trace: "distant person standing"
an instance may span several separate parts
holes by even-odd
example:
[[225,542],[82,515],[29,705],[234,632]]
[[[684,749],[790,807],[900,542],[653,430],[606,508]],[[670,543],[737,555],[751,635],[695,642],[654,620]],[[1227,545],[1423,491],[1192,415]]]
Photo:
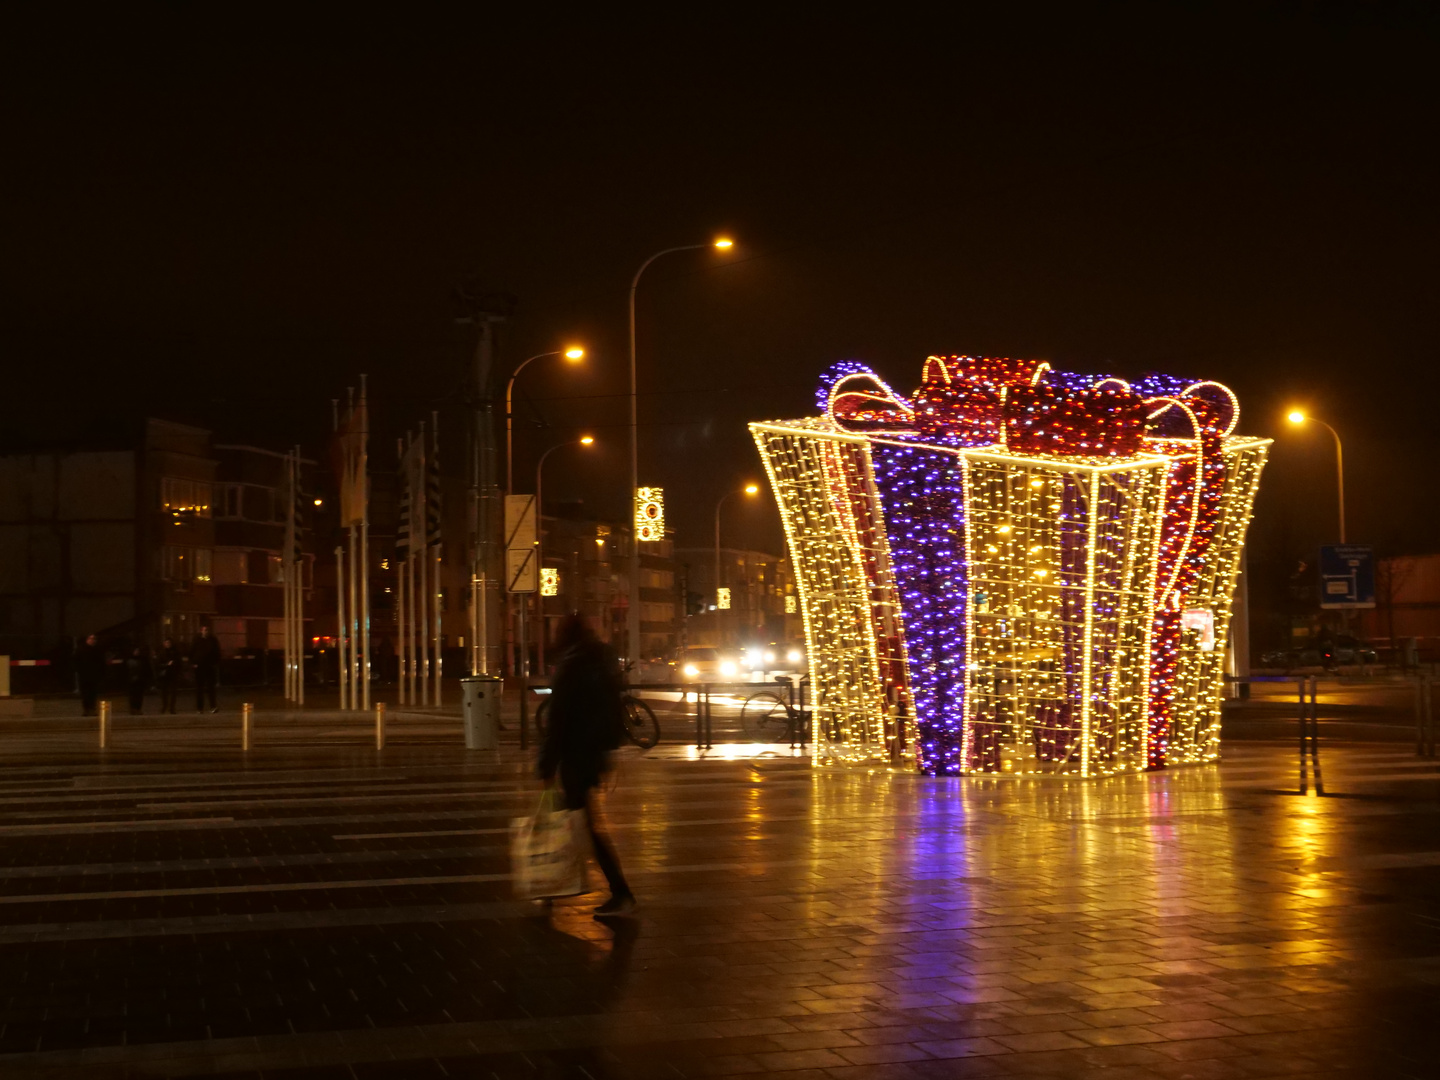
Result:
[[558,778],[567,810],[585,810],[594,856],[611,890],[611,898],[593,911],[596,918],[629,916],[637,905],[610,840],[596,820],[600,809],[595,793],[609,764],[609,754],[625,740],[623,680],[615,653],[595,636],[582,615],[573,612],[560,622],[556,642],[559,658],[551,684],[548,725],[537,772],[548,784]]
[[217,694],[219,670],[221,655],[218,641],[213,637],[209,624],[202,624],[198,633],[192,642],[189,659],[194,667],[196,683],[196,712],[204,712],[207,695],[211,713],[218,713]]
[[183,661],[172,640],[168,638],[163,641],[162,648],[156,660],[156,678],[161,694],[161,714],[176,712],[176,691],[180,676]]
[[142,715],[144,699],[151,683],[152,671],[148,650],[141,646],[135,646],[126,662],[126,673],[131,715]]
[[91,632],[77,649],[75,656],[75,669],[77,683],[82,703],[83,715],[88,716],[94,715],[105,672],[105,655],[98,643],[97,636]]

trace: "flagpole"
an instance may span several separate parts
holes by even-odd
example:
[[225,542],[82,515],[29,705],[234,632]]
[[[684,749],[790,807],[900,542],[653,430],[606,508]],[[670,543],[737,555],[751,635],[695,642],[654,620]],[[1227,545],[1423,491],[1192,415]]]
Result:
[[358,586],[356,564],[356,556],[358,549],[356,525],[350,525],[348,531],[348,573],[347,578],[349,598],[347,627],[349,640],[348,658],[349,662],[349,709],[355,709],[358,699],[359,684],[358,633]]
[[303,584],[304,572],[304,562],[303,557],[295,562],[295,630],[297,646],[296,657],[296,703],[303,706],[305,699],[304,666],[304,649],[305,645]]
[[415,597],[417,605],[416,619],[417,641],[419,659],[418,676],[420,704],[429,706],[429,653],[427,627],[428,621],[428,576],[423,546],[414,556],[416,569],[416,588]]
[[442,594],[441,573],[442,545],[442,528],[440,516],[442,509],[438,472],[439,458],[438,411],[432,411],[431,424],[431,457],[427,465],[426,484],[427,512],[427,534],[428,530],[430,474],[433,469],[435,478],[435,542],[433,550],[433,622],[434,630],[433,653],[434,657],[433,672],[434,687],[433,700],[437,708],[441,703],[441,692],[443,671],[441,605]]
[[345,641],[347,632],[345,602],[345,569],[344,548],[338,545],[335,549],[337,581],[337,634],[336,638],[338,669],[337,681],[339,696],[339,710],[347,709],[346,696],[348,672]]
[[368,520],[360,526],[361,556],[360,560],[361,576],[361,634],[363,642],[363,656],[361,668],[362,685],[362,696],[361,709],[368,712],[370,708],[372,668],[371,636],[369,602]]
[[404,579],[407,665],[405,676],[409,704],[413,707],[418,704],[415,682],[415,674],[418,658],[414,636],[415,623],[413,558],[414,544],[414,505],[413,472],[411,456],[413,452],[413,434],[407,430],[404,443],[404,452],[402,469],[406,502],[405,512],[406,534],[405,555],[400,568]]
[[404,609],[404,584],[403,563],[397,558],[396,567],[396,592],[395,596],[396,626],[397,692],[397,704],[402,706],[406,704],[405,686],[404,682],[405,660],[404,636],[405,632]]
[[368,544],[368,507],[370,494],[368,480],[368,418],[367,375],[360,374],[360,450],[358,464],[358,482],[362,497],[362,518],[360,526],[360,548],[359,571],[361,602],[359,614],[359,632],[363,647],[361,667],[361,709],[368,712],[370,708],[370,690],[372,661],[371,640]]
[[415,630],[417,609],[416,596],[416,581],[413,551],[408,553],[405,560],[407,620],[407,631],[409,662],[407,677],[410,704],[414,706],[419,704],[418,688],[417,683],[419,659],[418,644],[415,637]]
[[418,670],[419,694],[420,704],[430,706],[430,660],[428,634],[429,616],[429,601],[426,534],[427,524],[425,509],[426,465],[426,424],[422,421],[419,426],[418,444],[419,454],[419,468],[413,471],[418,472],[419,484],[420,513],[413,518],[418,524],[415,552],[418,573],[415,595],[417,603],[416,627],[420,661]]
[[[293,702],[296,698],[295,670],[296,666],[295,650],[296,642],[295,620],[296,588],[294,578],[293,565],[286,565],[285,581],[287,589],[286,620],[286,672],[287,676],[286,699]],[[287,518],[289,526],[286,537],[287,549],[283,554],[284,564],[291,564],[296,543],[296,533],[298,525],[296,519],[298,483],[298,447],[296,453],[288,457],[289,473]]]
[[291,518],[293,514],[293,468],[289,453],[285,455],[285,475],[282,488],[288,504],[285,533],[282,538],[280,568],[280,582],[282,586],[283,670],[283,700],[291,701],[291,663],[292,659],[290,574],[287,568],[289,543],[291,531]]
[[397,704],[403,706],[407,700],[405,690],[405,618],[404,561],[400,554],[408,545],[408,503],[405,499],[406,468],[404,440],[397,438],[397,457],[399,464],[398,476],[401,485],[397,494],[401,501],[395,548],[396,593],[395,597],[397,661]]
[[304,621],[304,563],[300,516],[301,494],[301,447],[296,445],[294,455],[295,492],[293,501],[295,518],[294,572],[295,582],[294,604],[296,655],[296,703],[303,706],[305,694],[304,679],[304,656],[305,644]]

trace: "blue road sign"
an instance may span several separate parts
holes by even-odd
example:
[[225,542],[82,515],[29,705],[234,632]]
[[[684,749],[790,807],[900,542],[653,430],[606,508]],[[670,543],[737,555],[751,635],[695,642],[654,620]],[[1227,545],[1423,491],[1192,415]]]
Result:
[[1359,609],[1375,607],[1375,579],[1373,550],[1370,546],[1356,545],[1328,545],[1321,547],[1319,568],[1321,593],[1320,606],[1325,609]]

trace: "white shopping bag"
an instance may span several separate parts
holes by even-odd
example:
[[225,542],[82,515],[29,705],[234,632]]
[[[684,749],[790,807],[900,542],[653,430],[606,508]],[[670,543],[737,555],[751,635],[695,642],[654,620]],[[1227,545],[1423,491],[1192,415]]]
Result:
[[562,808],[554,788],[548,786],[542,793],[539,807],[534,816],[511,819],[511,857],[515,895],[522,899],[539,899],[577,895],[586,892],[583,836],[584,832],[584,810],[569,811]]

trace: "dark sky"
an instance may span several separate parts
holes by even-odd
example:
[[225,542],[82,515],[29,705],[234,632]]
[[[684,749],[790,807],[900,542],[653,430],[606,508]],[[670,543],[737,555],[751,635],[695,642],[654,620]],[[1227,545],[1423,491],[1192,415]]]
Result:
[[[576,22],[558,7],[542,24],[512,25],[421,8],[368,24],[347,8],[308,25],[246,9],[125,13],[118,22],[10,23],[2,50],[7,160],[0,183],[0,336],[11,434],[58,433],[120,416],[158,415],[212,425],[223,438],[321,451],[331,399],[368,372],[383,436],[440,407],[455,430],[471,345],[451,293],[461,281],[519,298],[502,344],[506,363],[578,339],[592,350],[584,369],[534,365],[524,377],[519,473],[550,443],[590,429],[601,446],[550,460],[546,489],[618,509],[624,482],[625,292],[635,267],[655,249],[733,233],[736,254],[681,253],[654,264],[641,289],[642,480],[665,484],[682,543],[707,544],[715,498],[760,472],[744,421],[810,413],[816,376],[835,359],[864,359],[907,391],[931,351],[1040,356],[1063,368],[1134,375],[1151,368],[1225,380],[1242,395],[1244,432],[1277,436],[1256,540],[1278,552],[1305,551],[1334,531],[1333,455],[1318,433],[1282,430],[1282,409],[1299,401],[1333,422],[1346,438],[1352,538],[1410,550],[1436,550],[1436,191],[1436,24],[1425,5],[1281,5],[1218,15],[1205,5],[1096,6],[1060,20],[1047,7],[1006,6],[1009,21],[971,20],[839,23],[831,12],[791,23],[731,7],[707,21]],[[778,541],[773,508],[734,503],[726,540]]]

